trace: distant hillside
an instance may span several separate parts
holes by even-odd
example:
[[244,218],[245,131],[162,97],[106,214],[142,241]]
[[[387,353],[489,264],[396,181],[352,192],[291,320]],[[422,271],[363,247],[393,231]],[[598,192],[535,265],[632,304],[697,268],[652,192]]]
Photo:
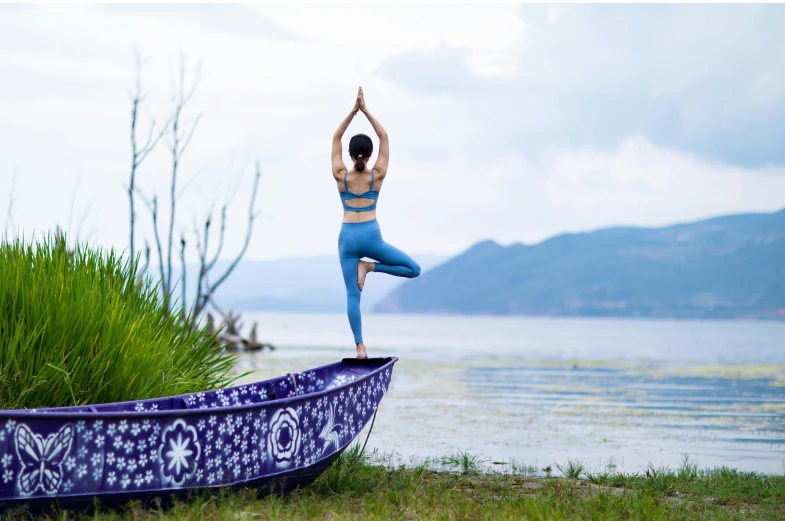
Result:
[[587,233],[560,235],[535,245],[514,244],[504,247],[492,241],[481,242],[418,278],[402,284],[375,307],[376,312],[441,312],[448,313],[723,318],[753,317],[785,319],[785,210],[771,214],[740,214],[655,229],[624,227],[609,228]]

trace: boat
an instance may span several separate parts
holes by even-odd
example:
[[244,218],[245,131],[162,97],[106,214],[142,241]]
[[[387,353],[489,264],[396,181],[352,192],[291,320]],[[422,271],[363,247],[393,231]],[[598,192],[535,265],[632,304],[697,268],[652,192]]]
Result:
[[93,503],[96,498],[104,504],[121,504],[133,499],[169,498],[207,489],[256,487],[264,490],[285,492],[310,484],[336,459],[373,417],[388,388],[396,358],[344,359],[340,362],[267,380],[227,388],[161,398],[94,405],[0,411],[0,506],[56,504],[69,507]]

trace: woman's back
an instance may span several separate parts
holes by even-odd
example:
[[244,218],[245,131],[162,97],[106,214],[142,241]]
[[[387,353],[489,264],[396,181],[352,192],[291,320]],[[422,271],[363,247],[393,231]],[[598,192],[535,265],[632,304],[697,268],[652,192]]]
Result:
[[[362,222],[375,218],[375,212],[381,186],[383,180],[376,180],[375,170],[358,172],[354,169],[344,172],[343,183],[338,183],[338,187],[344,210],[344,222]],[[359,213],[367,213],[370,215],[353,218],[352,214],[357,214]]]
[[357,194],[362,194],[371,191],[379,192],[384,179],[380,179],[375,169],[366,168],[363,172],[358,172],[353,168],[345,170],[346,185],[339,183],[339,191],[347,190],[352,193]]

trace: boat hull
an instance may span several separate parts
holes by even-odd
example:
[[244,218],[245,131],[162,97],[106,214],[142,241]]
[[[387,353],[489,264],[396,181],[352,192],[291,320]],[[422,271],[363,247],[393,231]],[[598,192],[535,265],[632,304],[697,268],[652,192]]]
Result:
[[388,388],[395,358],[361,360],[347,359],[337,363],[269,380],[215,391],[133,402],[32,410],[0,411],[0,507],[24,503],[39,507],[54,503],[67,507],[93,503],[97,497],[103,504],[124,503],[131,499],[178,496],[206,489],[254,487],[285,492],[311,483],[338,457],[371,419]]

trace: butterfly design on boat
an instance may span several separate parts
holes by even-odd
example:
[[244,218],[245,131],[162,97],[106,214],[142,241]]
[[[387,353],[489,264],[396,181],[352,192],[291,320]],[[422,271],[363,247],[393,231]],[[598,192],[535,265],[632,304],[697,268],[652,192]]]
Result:
[[32,432],[26,425],[20,424],[17,428],[15,436],[17,454],[22,465],[18,480],[20,493],[27,496],[32,494],[39,489],[48,494],[56,493],[62,480],[62,462],[71,449],[74,434],[73,427],[69,424],[62,426],[57,432],[46,437]]

